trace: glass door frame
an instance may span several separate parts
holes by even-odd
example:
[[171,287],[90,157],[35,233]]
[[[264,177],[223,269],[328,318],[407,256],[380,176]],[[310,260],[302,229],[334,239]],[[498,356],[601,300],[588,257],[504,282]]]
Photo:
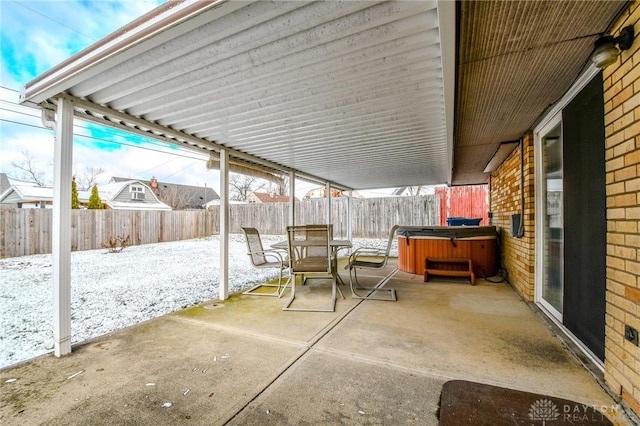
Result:
[[535,230],[535,293],[535,302],[543,308],[548,314],[562,324],[562,313],[559,311],[550,303],[543,298],[544,281],[546,276],[546,268],[547,268],[545,252],[547,243],[545,226],[546,220],[545,215],[547,208],[546,204],[547,200],[546,195],[546,177],[544,159],[544,149],[543,142],[545,137],[559,126],[562,126],[562,112],[558,111],[541,126],[534,131],[534,148],[536,189],[535,194],[535,219],[536,223]]
[[[544,162],[542,142],[544,136],[551,132],[554,128],[562,123],[562,111],[585,86],[601,71],[591,64],[561,99],[555,104],[544,118],[538,124],[534,129],[534,164],[535,186],[535,256],[534,279],[534,302],[546,312],[549,317],[555,320],[558,324],[562,325],[562,315],[547,302],[542,299],[546,265],[544,261],[545,237],[545,229],[546,191],[543,197],[541,189],[546,187]],[[564,327],[565,331],[569,333]]]

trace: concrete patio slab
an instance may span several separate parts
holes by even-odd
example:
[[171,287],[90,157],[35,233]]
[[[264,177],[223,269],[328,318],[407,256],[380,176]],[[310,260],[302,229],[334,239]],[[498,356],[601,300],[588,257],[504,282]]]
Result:
[[[441,388],[447,380],[462,379],[560,397],[606,409],[614,424],[632,424],[602,387],[508,284],[494,284],[481,280],[475,285],[435,281],[423,284],[422,277],[398,272],[386,286],[397,288],[398,302],[351,299],[348,287],[342,287],[346,299],[338,299],[335,312],[282,312],[289,291],[281,298],[237,294],[224,301],[213,301],[133,326],[74,348],[72,355],[58,359],[48,355],[0,371],[1,394],[0,421],[3,425],[46,424],[262,424],[335,423],[360,424],[438,424],[437,414]],[[298,286],[297,297],[324,297],[319,283],[316,287]],[[363,275],[364,284],[373,284],[395,268],[394,262],[378,275]]]

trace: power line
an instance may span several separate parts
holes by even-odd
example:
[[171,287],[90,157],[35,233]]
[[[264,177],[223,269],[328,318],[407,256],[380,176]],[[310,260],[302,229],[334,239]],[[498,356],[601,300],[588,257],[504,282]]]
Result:
[[2,118],[0,118],[0,122],[1,121],[13,124],[22,125],[24,126],[36,128],[42,130],[49,130],[44,127],[40,125],[36,125],[25,123],[15,121]]
[[[90,139],[98,141],[116,144],[133,148],[142,149],[170,155],[175,157],[179,157],[196,160],[204,160],[204,158],[191,156],[176,152],[170,152],[163,150],[112,140],[105,139],[86,135],[74,132],[73,135],[82,138]],[[125,136],[125,132],[119,133],[109,131],[108,127],[91,128],[87,126],[83,126],[78,124],[74,124],[74,128],[84,129],[92,132],[96,131],[109,136]],[[52,130],[42,125],[37,125],[1,118],[0,121],[34,128],[42,130]],[[0,107],[0,111],[5,111],[38,119],[40,118],[39,114],[34,114],[23,111]],[[193,161],[183,168],[173,173],[162,178],[163,180],[183,171],[194,165],[197,161]],[[176,159],[172,158],[164,162],[139,173],[143,174],[160,167]],[[165,147],[167,145],[160,142],[156,142],[144,138],[143,142],[150,145],[161,147]],[[16,103],[5,100],[0,101],[16,107],[27,108]],[[15,92],[20,91],[4,86],[0,86],[0,88]]]
[[[25,115],[30,117],[39,118],[40,118],[40,114],[30,114],[30,113],[18,110],[0,107],[0,111],[4,111]],[[16,106],[16,107],[23,108],[29,108],[17,105]],[[0,100],[0,103],[7,102],[7,101]],[[9,102],[11,105],[14,105]]]
[[50,17],[42,13],[23,4],[14,0],[13,3],[14,3],[32,12],[49,20],[58,24],[87,38],[94,42],[98,41],[91,36],[87,35],[72,27],[68,25]]
[[[109,131],[117,129],[110,129],[109,127],[97,125],[98,126],[93,128],[74,123],[74,128],[84,129],[93,132],[99,132],[109,136],[117,136],[126,137],[127,133],[125,132]],[[40,114],[31,114],[27,112],[0,107],[0,111],[6,111],[27,116],[33,118],[40,119]],[[34,125],[0,118],[0,120],[15,124],[28,126],[45,130],[51,130],[42,125]],[[75,133],[73,135],[85,137],[121,145],[130,146],[136,146],[113,140],[107,140],[85,135]],[[165,148],[168,144],[151,139],[142,137],[142,141],[147,144]],[[7,101],[0,101],[1,104],[3,102],[20,107],[20,105]],[[188,158],[195,158],[193,157],[185,156]],[[157,151],[160,152],[167,152],[165,151]]]
[[19,90],[15,89],[0,85],[0,88],[3,89],[11,91],[18,93],[19,93]]
[[[126,132],[119,132],[109,131],[110,128],[98,125],[98,126],[94,128],[78,124],[74,124],[74,128],[83,129],[93,132],[99,132],[109,136],[117,136],[126,137]],[[5,111],[30,117],[40,119],[40,115],[22,111],[0,107],[0,111]],[[36,125],[0,118],[1,121],[32,127],[44,130],[51,130],[42,125]],[[136,146],[113,140],[107,140],[81,134],[75,132],[74,135],[84,137],[91,138],[102,141],[128,146]],[[143,137],[142,142],[160,147],[165,147],[166,145],[161,142],[146,138]],[[0,101],[0,103],[6,103],[19,107],[21,106],[8,101]],[[195,157],[187,157],[191,159]],[[157,151],[160,152],[167,152],[165,151]]]
[[139,173],[142,174],[146,173],[156,168],[163,166],[168,163],[175,160],[175,158],[172,158],[160,164],[149,169],[145,170]]
[[161,178],[160,180],[165,180],[170,177],[185,170],[185,169],[189,168],[196,163],[195,161],[188,164],[188,165],[181,169],[175,172]]
[[[134,148],[147,150],[175,156],[197,160],[204,160],[204,158],[200,158],[191,156],[176,152],[170,152],[162,150],[155,149],[134,144],[130,144],[123,142],[109,140],[81,134],[77,133],[73,133],[73,135],[78,137],[96,140],[97,141],[111,143],[130,147]],[[43,130],[50,130],[45,127],[41,126],[18,122],[1,118],[0,117],[0,121],[1,121],[24,126],[31,127]],[[146,141],[146,142],[152,145],[156,145],[154,144]]]

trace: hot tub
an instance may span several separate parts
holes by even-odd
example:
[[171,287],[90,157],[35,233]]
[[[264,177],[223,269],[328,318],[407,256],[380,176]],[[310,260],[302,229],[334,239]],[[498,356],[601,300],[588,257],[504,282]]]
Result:
[[494,276],[497,272],[497,240],[498,234],[495,226],[446,226],[428,227],[402,226],[397,229],[398,241],[398,270],[414,274],[425,275],[425,258],[467,258],[472,260],[474,271],[477,277],[483,277]]

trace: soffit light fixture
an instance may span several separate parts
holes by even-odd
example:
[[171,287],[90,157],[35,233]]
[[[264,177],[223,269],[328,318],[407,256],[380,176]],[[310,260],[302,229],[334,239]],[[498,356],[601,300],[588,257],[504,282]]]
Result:
[[610,35],[603,36],[596,40],[594,44],[594,50],[591,56],[591,60],[596,67],[602,69],[614,63],[622,50],[627,50],[632,46],[635,34],[633,26],[628,26],[622,29],[618,37],[614,37]]

